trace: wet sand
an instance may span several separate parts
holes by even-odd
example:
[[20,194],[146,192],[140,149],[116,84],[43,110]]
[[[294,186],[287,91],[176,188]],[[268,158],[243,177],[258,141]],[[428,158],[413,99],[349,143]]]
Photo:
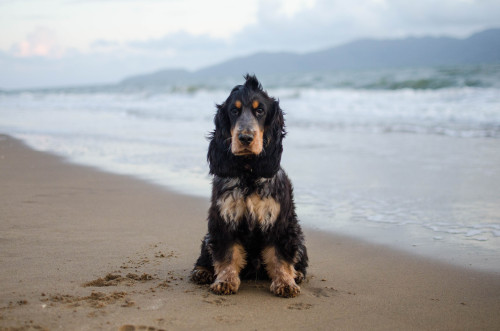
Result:
[[209,293],[208,286],[198,286],[188,281],[189,272],[197,256],[206,227],[207,200],[171,193],[162,188],[128,177],[104,173],[91,168],[69,164],[60,158],[31,150],[16,140],[0,135],[0,330],[131,330],[240,329],[244,330],[283,329],[310,329],[433,330],[466,329],[497,330],[500,324],[500,274],[462,269],[345,237],[305,230],[311,265],[300,295],[292,299],[283,299],[271,295],[268,281],[243,281],[238,295],[220,296]]

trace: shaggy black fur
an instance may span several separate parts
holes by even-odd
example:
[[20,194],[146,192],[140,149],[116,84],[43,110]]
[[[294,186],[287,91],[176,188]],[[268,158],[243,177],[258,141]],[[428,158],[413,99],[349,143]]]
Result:
[[[231,248],[236,244],[243,246],[246,256],[246,263],[239,275],[244,278],[267,278],[262,252],[267,247],[273,247],[276,253],[277,260],[293,266],[296,271],[295,282],[300,283],[305,276],[308,260],[303,234],[295,212],[292,185],[286,174],[280,166],[281,155],[283,150],[282,141],[285,135],[283,112],[280,108],[278,100],[268,96],[255,76],[245,75],[245,84],[234,87],[226,101],[217,107],[217,112],[214,118],[215,128],[211,135],[207,158],[210,166],[210,174],[214,175],[211,204],[208,214],[208,231],[202,243],[201,252],[191,275],[192,280],[198,283],[212,283],[216,279],[214,264],[231,263]],[[256,125],[263,130],[262,151],[259,155],[236,156],[231,152],[232,133],[243,111],[254,116]],[[246,202],[252,196],[259,201],[275,201],[279,206],[279,213],[273,217],[269,214],[263,213],[267,222],[257,219],[246,206]],[[221,205],[227,199],[232,199],[245,212],[238,214],[238,210],[224,214]],[[273,290],[273,284],[270,289],[276,294],[284,297],[297,295],[287,289],[283,291]],[[243,107],[235,110],[234,105],[237,100],[241,101]],[[212,289],[215,293],[222,294],[235,293],[237,290],[223,292]],[[250,106],[258,100],[259,109]],[[279,284],[281,279],[272,279]]]

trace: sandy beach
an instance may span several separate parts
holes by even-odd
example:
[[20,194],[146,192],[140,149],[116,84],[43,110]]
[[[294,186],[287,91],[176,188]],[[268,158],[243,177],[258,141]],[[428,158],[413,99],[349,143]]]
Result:
[[344,237],[305,229],[310,258],[309,274],[297,298],[284,299],[273,296],[266,281],[243,281],[238,295],[218,296],[208,292],[208,286],[198,286],[188,281],[189,273],[199,251],[200,242],[205,232],[208,200],[177,194],[133,178],[105,173],[91,168],[70,164],[58,157],[31,150],[20,142],[6,136],[0,136],[0,311],[0,330],[199,330],[203,329],[274,330],[312,329],[317,330],[497,330],[500,326],[500,274],[479,272],[448,265]]

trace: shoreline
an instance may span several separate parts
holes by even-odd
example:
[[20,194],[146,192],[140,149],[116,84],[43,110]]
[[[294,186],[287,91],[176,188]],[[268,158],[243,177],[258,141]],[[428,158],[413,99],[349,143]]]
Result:
[[4,267],[0,274],[0,330],[14,328],[29,330],[38,327],[49,330],[58,328],[85,330],[95,329],[116,330],[125,325],[150,326],[159,329],[301,329],[305,328],[326,329],[496,329],[500,323],[500,274],[465,269],[339,235],[304,228],[311,261],[307,281],[301,286],[302,292],[296,299],[283,299],[272,296],[267,281],[243,281],[239,294],[230,296],[217,296],[208,292],[208,287],[195,285],[187,280],[206,229],[206,214],[209,200],[178,194],[132,177],[101,172],[93,168],[71,164],[58,157],[29,149],[23,143],[6,136],[0,136],[0,196],[3,206],[0,210],[0,261]]
[[[399,250],[459,266],[489,272],[500,272],[500,225],[497,221],[500,178],[500,158],[497,152],[500,140],[468,139],[398,133],[382,134],[337,132],[332,140],[338,143],[333,153],[336,160],[327,171],[319,162],[306,161],[316,159],[317,150],[300,148],[301,142],[294,139],[293,133],[282,164],[295,186],[294,194],[299,218],[304,226]],[[197,150],[171,158],[169,148],[138,146],[132,148],[118,144],[114,147],[121,152],[116,154],[110,144],[105,148],[93,145],[71,143],[71,139],[18,134],[14,136],[32,149],[62,157],[68,163],[87,166],[107,173],[125,175],[160,186],[173,193],[210,200],[210,178],[199,165],[207,163],[204,157],[206,146]],[[196,154],[202,159],[190,159],[188,164],[197,166],[180,170],[174,164],[180,159],[185,161]],[[387,159],[386,155],[396,155],[399,157]],[[302,155],[302,161],[293,156]],[[441,151],[451,151],[445,156]],[[423,148],[412,149],[414,145]]]

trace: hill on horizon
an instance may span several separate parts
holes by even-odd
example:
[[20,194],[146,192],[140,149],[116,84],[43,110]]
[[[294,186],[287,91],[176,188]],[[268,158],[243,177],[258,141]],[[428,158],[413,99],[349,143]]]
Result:
[[410,37],[402,39],[361,39],[324,50],[302,54],[289,52],[269,53],[263,52],[232,59],[192,72],[182,69],[166,69],[151,73],[133,76],[124,79],[120,84],[139,84],[144,85],[157,84],[180,83],[211,77],[222,77],[240,75],[248,72],[258,74],[278,74],[329,71],[348,69],[372,69],[387,68],[477,64],[488,63],[500,63],[500,28],[483,30],[464,39],[445,37]]

